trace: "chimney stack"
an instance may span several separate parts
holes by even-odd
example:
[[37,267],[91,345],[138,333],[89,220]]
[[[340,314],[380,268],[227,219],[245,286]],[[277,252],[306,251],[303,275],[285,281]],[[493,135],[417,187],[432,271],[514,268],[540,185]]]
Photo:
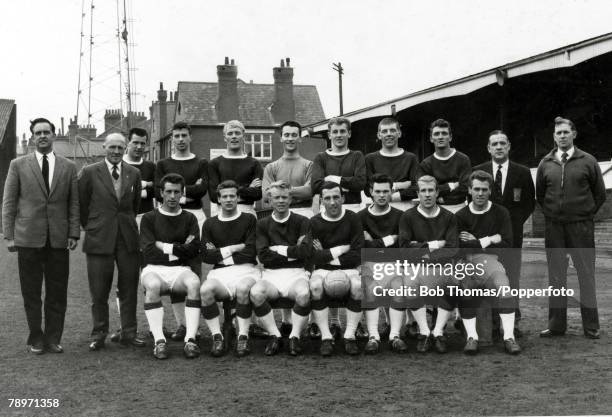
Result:
[[105,125],[104,129],[106,133],[114,129],[115,132],[121,131],[122,125],[123,114],[122,114],[120,109],[109,109],[105,111],[104,121]]
[[167,98],[167,94],[166,90],[164,90],[163,86],[163,82],[160,82],[160,84],[159,89],[157,93],[158,101],[161,102],[166,102]]
[[239,104],[237,86],[237,67],[234,63],[234,59],[231,60],[231,65],[229,58],[225,57],[224,65],[217,65],[218,85],[218,96],[216,106],[217,118],[219,122],[226,122],[235,119],[239,119]]
[[64,117],[61,117],[61,136],[64,136]]
[[286,57],[286,61],[281,59],[280,67],[273,68],[275,99],[272,108],[272,116],[275,123],[282,123],[285,121],[295,119],[295,104],[293,92],[293,69],[290,65],[290,59]]

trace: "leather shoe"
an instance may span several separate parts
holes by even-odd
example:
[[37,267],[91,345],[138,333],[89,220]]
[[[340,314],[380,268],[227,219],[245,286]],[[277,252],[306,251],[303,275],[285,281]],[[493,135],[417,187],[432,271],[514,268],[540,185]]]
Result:
[[586,338],[593,339],[599,339],[600,337],[600,335],[599,330],[595,329],[584,329],[584,335]]
[[437,353],[443,354],[447,352],[448,350],[447,340],[445,336],[443,334],[442,336],[438,336],[434,337],[434,349],[435,349]]
[[111,342],[117,343],[120,342],[121,338],[121,328],[118,329],[118,330],[111,334],[109,338]]
[[356,339],[344,339],[344,348],[346,353],[352,356],[357,355],[360,353],[357,343]]
[[473,339],[475,338],[470,337],[467,341],[465,346],[463,350],[464,353],[470,355],[476,355],[478,351],[478,340]]
[[266,343],[264,354],[267,356],[271,356],[275,355],[279,352],[280,348],[280,340],[278,336],[272,335],[273,336],[269,336],[267,344]]
[[550,338],[560,336],[564,336],[566,332],[562,331],[558,331],[549,329],[544,329],[546,330],[541,331],[539,335],[541,337],[546,338]]
[[236,353],[238,357],[243,357],[249,354],[250,352],[249,342],[249,338],[247,336],[243,335],[239,335],[237,341],[236,349]]
[[299,338],[295,337],[293,337],[289,339],[289,354],[292,356],[297,356],[301,354],[302,353],[302,349],[301,344]]
[[506,352],[512,355],[520,354],[521,350],[521,349],[517,342],[512,338],[504,340],[504,347]]
[[121,346],[126,347],[130,345],[136,347],[144,347],[146,346],[146,342],[142,339],[137,336],[135,336],[131,338],[122,338],[120,341]]
[[417,338],[417,343],[416,348],[417,352],[421,353],[425,353],[429,351],[431,347],[432,341],[432,337],[431,335],[427,335],[419,334]]
[[308,334],[311,339],[316,339],[321,338],[321,333],[319,328],[317,324],[313,322],[308,325]]
[[219,333],[213,335],[213,341],[211,349],[211,356],[215,357],[219,357],[223,355],[225,352],[225,346],[223,336]]
[[59,344],[52,343],[48,343],[45,347],[45,350],[50,353],[62,353],[64,352],[63,347]]
[[320,352],[321,356],[326,357],[328,357],[332,355],[334,349],[333,344],[333,339],[324,339],[321,341]]
[[176,330],[175,332],[171,334],[170,339],[174,341],[183,341],[186,335],[186,328],[185,326],[181,324]]
[[91,351],[98,351],[104,348],[105,347],[105,343],[104,340],[95,340],[90,343],[88,348],[90,352]]
[[27,348],[29,352],[34,354],[39,355],[43,354],[45,352],[43,343],[41,342],[36,342],[32,344],[27,346]]

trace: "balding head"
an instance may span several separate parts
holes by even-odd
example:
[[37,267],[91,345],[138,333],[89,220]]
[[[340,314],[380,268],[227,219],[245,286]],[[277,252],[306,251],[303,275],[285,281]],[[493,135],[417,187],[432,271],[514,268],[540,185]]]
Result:
[[106,152],[106,158],[109,162],[113,164],[117,164],[121,162],[123,156],[127,145],[126,139],[124,135],[120,133],[110,133],[105,139],[103,146]]

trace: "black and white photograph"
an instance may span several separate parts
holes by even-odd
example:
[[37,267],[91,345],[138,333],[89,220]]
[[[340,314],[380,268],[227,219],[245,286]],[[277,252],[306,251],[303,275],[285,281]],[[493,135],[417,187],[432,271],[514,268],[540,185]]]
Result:
[[612,3],[602,0],[483,1],[266,0],[213,2],[193,0],[24,0],[0,5],[3,60],[0,69],[0,305],[1,416],[612,416]]

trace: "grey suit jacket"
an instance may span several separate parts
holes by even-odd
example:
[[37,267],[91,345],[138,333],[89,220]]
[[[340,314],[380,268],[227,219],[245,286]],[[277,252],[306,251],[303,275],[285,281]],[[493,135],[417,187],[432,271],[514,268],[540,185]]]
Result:
[[3,201],[2,224],[5,239],[13,239],[17,247],[44,247],[48,238],[52,248],[67,248],[69,237],[78,239],[80,235],[79,220],[79,207],[77,181],[77,173],[75,164],[62,156],[55,155],[55,163],[50,191],[47,192],[42,175],[41,169],[36,159],[36,155],[32,153],[11,161],[5,184]]
[[78,183],[81,223],[85,231],[83,246],[83,252],[97,254],[114,254],[119,233],[131,253],[139,250],[139,239],[138,228],[135,218],[138,211],[141,198],[141,178],[139,170],[121,161],[121,189],[120,198],[117,199],[110,174],[105,161],[103,161],[84,167],[80,174]]

